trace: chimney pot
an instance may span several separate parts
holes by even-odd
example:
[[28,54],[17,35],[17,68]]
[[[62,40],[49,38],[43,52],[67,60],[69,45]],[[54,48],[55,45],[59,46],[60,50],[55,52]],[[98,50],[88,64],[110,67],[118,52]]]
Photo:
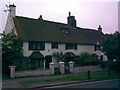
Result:
[[98,31],[102,32],[102,28],[101,25],[99,25],[98,30]]
[[69,16],[71,16],[71,12],[69,12]]
[[71,12],[69,12],[69,16],[67,18],[67,23],[72,26],[76,27],[76,23],[75,16],[71,16]]
[[38,19],[42,19],[42,15],[40,15]]

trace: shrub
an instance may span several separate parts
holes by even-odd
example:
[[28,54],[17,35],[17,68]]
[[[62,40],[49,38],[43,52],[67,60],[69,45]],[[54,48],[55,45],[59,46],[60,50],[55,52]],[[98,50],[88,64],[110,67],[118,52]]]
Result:
[[55,75],[61,75],[61,73],[59,69],[60,68],[55,68]]
[[[24,57],[20,59],[22,60],[18,62],[14,62],[12,65],[16,66],[16,71],[22,71],[27,70],[31,70],[33,69],[29,66],[28,61],[29,63],[29,58],[28,57]],[[17,61],[17,60],[16,59],[16,61]]]
[[77,65],[81,66],[90,65],[96,65],[100,63],[100,60],[94,57],[92,57],[92,55],[86,52],[82,52],[84,53],[81,53],[79,58],[78,59],[77,61],[76,59],[76,63],[75,67]]

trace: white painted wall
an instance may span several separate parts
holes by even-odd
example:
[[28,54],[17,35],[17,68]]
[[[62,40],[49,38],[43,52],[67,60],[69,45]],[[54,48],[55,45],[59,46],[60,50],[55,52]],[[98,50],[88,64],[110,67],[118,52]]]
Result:
[[10,14],[8,14],[7,20],[4,32],[6,33],[4,34],[8,34],[12,32],[13,27],[12,20],[10,16]]
[[11,11],[10,12],[10,16],[13,18],[15,18],[16,14],[16,7],[11,7],[13,6],[9,7]]
[[24,42],[23,45],[22,50],[23,48],[23,55],[28,57],[29,56],[31,55],[33,51],[29,50],[28,43],[29,42]]
[[8,34],[14,32],[15,35],[18,36],[17,34],[15,25],[13,19],[10,14],[10,12],[8,15],[6,24],[4,32],[6,33],[4,34]]
[[[45,56],[48,55],[52,55],[52,53],[57,52],[63,52],[63,54],[67,52],[72,52],[77,55],[79,55],[83,52],[87,52],[91,54],[96,54],[99,55],[97,56],[104,55],[104,53],[100,51],[94,51],[94,45],[79,45],[78,43],[77,48],[77,50],[65,50],[65,44],[58,44],[58,49],[51,49],[51,43],[45,43],[45,50],[41,50],[40,52]],[[23,55],[26,56],[30,56],[33,51],[34,50],[28,50],[28,42],[24,42],[23,45]],[[107,57],[106,56],[102,57],[106,60],[107,60]]]

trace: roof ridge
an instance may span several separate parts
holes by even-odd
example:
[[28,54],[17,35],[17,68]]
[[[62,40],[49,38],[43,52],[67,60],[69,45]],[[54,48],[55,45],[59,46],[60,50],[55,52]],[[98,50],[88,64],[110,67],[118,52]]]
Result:
[[[53,23],[59,24],[66,25],[69,27],[71,27],[75,29],[85,30],[90,31],[95,31],[100,32],[98,30],[94,29],[85,28],[77,27],[70,26],[69,24],[58,22],[46,20],[42,19],[42,20],[43,21]],[[20,16],[15,16],[19,18],[24,18],[32,20],[41,20],[41,19],[38,19],[26,17]]]
[[30,19],[36,20],[38,19],[27,17],[19,16],[15,16],[19,18],[23,18]]
[[[66,25],[71,26],[65,23],[58,22],[46,20],[42,19],[43,21],[53,23]],[[42,20],[40,19],[32,18],[20,16],[15,16],[19,18],[24,18],[34,20]]]
[[43,21],[54,23],[59,24],[67,25],[70,26],[68,24],[59,22],[52,21],[46,20]]
[[[86,31],[84,30],[89,31],[90,31],[101,32],[96,29],[93,29],[87,28],[75,27],[78,29]],[[103,33],[102,31],[101,33]]]

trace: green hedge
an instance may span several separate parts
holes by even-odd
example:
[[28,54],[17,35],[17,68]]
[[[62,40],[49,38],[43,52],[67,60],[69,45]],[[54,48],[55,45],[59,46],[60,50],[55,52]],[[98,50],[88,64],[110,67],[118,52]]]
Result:
[[100,60],[94,57],[92,57],[92,55],[86,52],[83,52],[83,54],[82,52],[77,60],[76,59],[75,66],[79,66],[92,65],[96,65],[100,64]]

